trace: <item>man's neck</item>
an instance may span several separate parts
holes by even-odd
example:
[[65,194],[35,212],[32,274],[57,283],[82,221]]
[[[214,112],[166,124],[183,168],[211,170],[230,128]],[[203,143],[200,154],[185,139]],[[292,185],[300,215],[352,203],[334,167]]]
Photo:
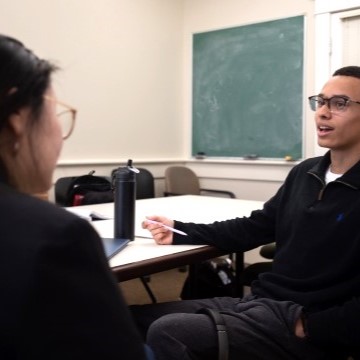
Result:
[[355,154],[355,153],[351,154],[343,152],[335,151],[331,150],[331,163],[330,168],[331,172],[335,173],[336,174],[343,174],[345,173],[360,160],[360,153]]

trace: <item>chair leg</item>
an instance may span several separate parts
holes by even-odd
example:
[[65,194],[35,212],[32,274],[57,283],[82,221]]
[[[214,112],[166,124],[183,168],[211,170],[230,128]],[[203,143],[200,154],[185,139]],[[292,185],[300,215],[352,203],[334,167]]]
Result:
[[198,296],[197,286],[198,278],[199,268],[198,264],[192,264],[190,265],[189,266],[189,299],[196,299]]
[[243,286],[240,281],[240,277],[242,273],[244,270],[244,253],[240,252],[236,253],[235,254],[235,272],[236,286],[236,290],[237,296],[241,298],[244,294],[244,291]]
[[148,283],[144,277],[140,277],[140,279],[144,287],[150,298],[152,302],[153,303],[157,303],[157,300],[148,284]]

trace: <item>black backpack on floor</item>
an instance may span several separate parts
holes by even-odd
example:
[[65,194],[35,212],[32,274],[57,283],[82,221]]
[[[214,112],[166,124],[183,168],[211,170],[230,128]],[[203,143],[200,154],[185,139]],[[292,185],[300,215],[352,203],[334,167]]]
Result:
[[230,258],[217,258],[205,261],[197,265],[196,273],[195,294],[190,290],[190,280],[188,276],[186,279],[180,296],[182,300],[201,298],[208,298],[226,296],[235,296],[236,293],[235,278],[234,272]]

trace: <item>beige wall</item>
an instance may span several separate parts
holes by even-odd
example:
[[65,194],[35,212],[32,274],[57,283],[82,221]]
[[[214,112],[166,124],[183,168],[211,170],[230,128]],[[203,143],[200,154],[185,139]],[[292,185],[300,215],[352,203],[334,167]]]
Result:
[[[41,56],[56,60],[63,69],[56,77],[55,86],[60,98],[78,108],[79,112],[75,133],[66,141],[55,177],[86,173],[94,168],[98,174],[108,175],[111,169],[131,158],[139,166],[148,166],[157,179],[157,194],[161,196],[163,189],[163,171],[168,164],[175,163],[187,164],[199,174],[203,186],[229,189],[241,198],[265,200],[278,188],[293,164],[281,161],[273,163],[234,161],[229,162],[195,161],[190,158],[191,148],[191,39],[194,32],[230,27],[298,15],[306,15],[305,97],[314,92],[314,0],[275,0],[270,2],[262,0],[46,0],[0,0],[0,32],[18,37]],[[305,157],[313,156],[314,152],[314,132],[312,116],[304,103],[304,127]]]
[[42,57],[55,59],[63,69],[56,77],[55,85],[60,98],[78,108],[78,119],[73,136],[66,141],[61,158],[60,163],[72,163],[117,161],[129,157],[150,159],[162,157],[179,158],[183,153],[182,141],[185,136],[182,123],[182,53],[183,5],[181,0],[16,0],[9,1],[0,0],[0,32],[17,37]]

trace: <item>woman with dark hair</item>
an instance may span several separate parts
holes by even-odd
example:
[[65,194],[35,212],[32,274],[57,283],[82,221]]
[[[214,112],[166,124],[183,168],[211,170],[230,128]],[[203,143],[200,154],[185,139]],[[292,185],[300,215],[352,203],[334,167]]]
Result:
[[[129,313],[108,265],[99,237],[87,222],[45,201],[36,198],[31,194],[47,192],[50,187],[53,173],[64,139],[70,135],[74,125],[76,110],[58,101],[51,85],[51,75],[57,69],[54,65],[37,57],[17,40],[0,35],[0,262],[0,359],[84,359],[88,358],[107,359],[145,359],[144,346],[133,324]],[[63,111],[59,117],[56,109],[63,106]]]

